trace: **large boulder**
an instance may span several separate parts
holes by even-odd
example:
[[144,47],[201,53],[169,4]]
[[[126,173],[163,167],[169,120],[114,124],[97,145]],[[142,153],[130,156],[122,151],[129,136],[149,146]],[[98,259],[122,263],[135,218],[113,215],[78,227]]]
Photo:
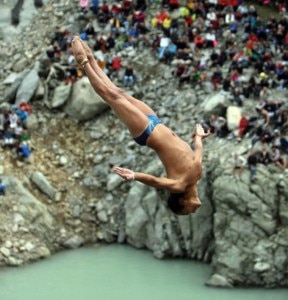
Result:
[[72,87],[72,85],[60,85],[55,88],[53,97],[51,101],[51,106],[52,108],[56,108],[61,106],[65,104],[68,100],[71,93]]
[[51,199],[55,199],[55,196],[57,191],[51,184],[47,179],[44,174],[38,171],[34,171],[31,177],[32,182],[39,188],[40,192],[41,191],[45,194]]
[[224,94],[222,93],[219,93],[215,94],[206,98],[202,105],[203,107],[204,118],[208,120],[211,114],[222,115],[222,116],[225,115],[226,109],[228,106],[226,98]]
[[[11,214],[11,218],[10,216],[9,219],[12,223],[11,228],[13,224],[16,227],[14,232],[18,232],[16,229],[22,226],[31,229],[31,234],[33,234],[44,241],[51,243],[54,241],[55,234],[54,229],[55,223],[55,219],[44,204],[43,204],[30,193],[17,178],[13,177],[8,177],[3,180],[7,186],[7,193],[9,195],[2,198],[1,201],[3,212],[5,211],[6,217]],[[11,208],[11,203],[14,203],[14,209]],[[1,240],[1,234],[0,237]]]
[[4,101],[11,102],[15,100],[16,95],[17,91],[23,80],[26,77],[30,70],[25,70],[19,74],[19,72],[17,76],[16,73],[11,73],[15,75],[12,75],[7,78],[6,78],[5,82],[7,82],[4,84],[10,84],[11,82],[11,86],[5,91],[4,100]]
[[37,199],[34,196],[16,177],[4,177],[3,181],[7,187],[7,191],[5,197],[1,197],[1,206],[0,217],[4,228],[0,232],[0,266],[6,265],[17,266],[25,263],[29,261],[37,260],[44,257],[50,256],[51,252],[54,250],[57,232],[56,225],[56,221],[51,213],[46,206]]
[[87,77],[84,77],[78,81],[74,84],[72,94],[70,100],[67,104],[64,109],[66,113],[75,119],[81,121],[85,121],[91,119],[96,116],[100,114],[109,107],[102,99],[94,90],[91,85]]
[[16,95],[16,104],[18,104],[22,102],[29,102],[32,97],[37,89],[40,79],[38,73],[39,63],[37,62],[32,70],[25,76],[18,89]]
[[241,108],[236,106],[230,106],[227,108],[226,115],[227,125],[229,130],[232,131],[238,129],[240,120],[241,118]]

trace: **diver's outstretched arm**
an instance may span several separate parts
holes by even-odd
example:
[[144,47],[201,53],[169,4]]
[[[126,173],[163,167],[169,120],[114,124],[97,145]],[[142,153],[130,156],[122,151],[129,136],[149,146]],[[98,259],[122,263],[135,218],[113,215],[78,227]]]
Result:
[[157,188],[167,189],[168,190],[172,193],[180,193],[184,191],[184,188],[182,184],[177,180],[171,179],[164,177],[157,177],[149,174],[138,172],[133,172],[132,170],[118,167],[116,167],[113,171],[124,179],[128,181],[132,181],[135,180],[147,185]]

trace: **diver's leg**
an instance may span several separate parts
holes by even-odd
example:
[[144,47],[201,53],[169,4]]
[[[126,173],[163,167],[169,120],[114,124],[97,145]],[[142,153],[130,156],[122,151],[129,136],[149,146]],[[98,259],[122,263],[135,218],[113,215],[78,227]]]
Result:
[[[145,114],[137,107],[127,100],[127,99],[111,81],[103,80],[103,75],[101,78],[99,75],[100,72],[95,72],[89,62],[84,66],[86,74],[92,86],[98,95],[109,105],[128,128],[134,138],[143,133],[147,126],[149,121]],[[87,57],[83,47],[82,46],[80,39],[76,37],[73,39],[72,46],[74,55],[77,63],[82,64]],[[99,67],[99,71],[100,69],[103,74],[103,72]]]
[[[109,78],[102,70],[95,59],[93,54],[91,50],[87,44],[84,41],[80,40],[85,51],[90,64],[92,68],[95,72],[102,80],[107,86],[111,86],[116,87]],[[140,110],[146,115],[150,114],[155,115],[157,114],[148,106],[148,105],[141,101],[131,96],[126,93],[121,89],[117,87],[118,89],[119,94],[121,94],[130,102]]]

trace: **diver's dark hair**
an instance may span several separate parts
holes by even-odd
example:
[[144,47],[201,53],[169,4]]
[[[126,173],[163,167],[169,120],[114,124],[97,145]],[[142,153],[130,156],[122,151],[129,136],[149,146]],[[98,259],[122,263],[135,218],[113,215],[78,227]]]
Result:
[[181,197],[182,199],[183,193],[179,193],[173,194],[171,193],[168,199],[167,203],[170,210],[176,214],[182,214],[183,208],[184,210],[184,205],[181,203],[180,202]]

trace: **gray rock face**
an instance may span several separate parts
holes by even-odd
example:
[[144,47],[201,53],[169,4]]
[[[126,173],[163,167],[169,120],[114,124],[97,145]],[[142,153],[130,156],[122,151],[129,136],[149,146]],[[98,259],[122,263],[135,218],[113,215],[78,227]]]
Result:
[[39,77],[37,68],[34,68],[25,76],[18,89],[16,95],[16,104],[18,104],[22,102],[29,102],[29,101],[32,97],[34,94],[36,90],[40,79]]
[[217,93],[219,94],[215,94],[206,98],[202,105],[204,109],[204,118],[208,118],[211,114],[225,115],[224,114],[228,105],[227,102],[225,95],[221,93]]
[[31,178],[32,182],[45,194],[51,199],[55,199],[56,192],[57,192],[49,182],[45,176],[40,172],[36,171],[32,174]]
[[[5,230],[2,230],[0,234],[0,251],[3,255],[0,255],[0,265],[8,265],[17,266],[22,264],[26,261],[38,259],[42,257],[46,257],[50,255],[50,249],[52,251],[55,240],[55,227],[56,223],[54,218],[45,205],[35,198],[22,184],[19,180],[14,177],[5,177],[5,183],[10,194],[1,198],[1,209],[0,216],[2,221],[5,222]],[[7,235],[8,231],[11,233]]]
[[51,106],[52,108],[56,108],[61,106],[65,104],[69,98],[70,94],[71,94],[72,86],[70,85],[61,85],[57,87],[56,86],[53,97],[51,101]]
[[74,249],[79,248],[80,246],[84,244],[84,238],[80,236],[76,235],[75,235],[71,237],[64,242],[63,245],[64,246],[67,248]]
[[[244,174],[240,179],[224,176],[217,177],[213,183],[213,189],[212,200],[215,206],[214,221],[215,251],[213,258],[213,263],[216,273],[222,275],[232,284],[244,283],[248,285],[258,284],[263,280],[266,286],[278,286],[280,280],[284,286],[288,284],[284,274],[285,264],[287,264],[287,255],[284,264],[280,266],[277,262],[278,258],[274,256],[272,249],[276,247],[279,252],[288,250],[276,241],[283,236],[282,224],[277,222],[277,216],[279,209],[279,203],[277,199],[281,193],[277,187],[277,183],[270,173],[262,173],[257,179],[257,184],[246,179]],[[276,268],[278,271],[277,279],[272,274]],[[220,165],[217,169],[212,171],[216,173],[219,172]]]
[[24,70],[22,73],[18,74],[18,75],[13,81],[10,87],[6,91],[4,96],[4,100],[8,102],[14,101],[16,96],[17,91],[23,80],[27,75],[29,72],[29,70]]
[[[48,211],[46,206],[39,201],[30,193],[23,186],[20,181],[12,177],[5,180],[9,189],[13,191],[11,192],[18,197],[19,213],[27,222],[27,218],[31,218],[31,220],[38,215],[42,215],[43,216],[36,221],[40,224],[39,225],[52,228],[54,221],[53,217],[51,215]],[[14,221],[18,219],[20,218],[15,218]],[[16,222],[19,223],[19,221]]]
[[231,288],[232,286],[224,276],[217,274],[213,274],[209,280],[208,280],[206,284],[209,286],[220,287],[226,287]]
[[82,79],[78,81],[73,85],[73,89],[71,97],[64,110],[69,115],[77,120],[81,121],[85,121],[90,119],[98,115],[108,108],[108,105],[96,94],[91,85],[87,77],[83,77]]

